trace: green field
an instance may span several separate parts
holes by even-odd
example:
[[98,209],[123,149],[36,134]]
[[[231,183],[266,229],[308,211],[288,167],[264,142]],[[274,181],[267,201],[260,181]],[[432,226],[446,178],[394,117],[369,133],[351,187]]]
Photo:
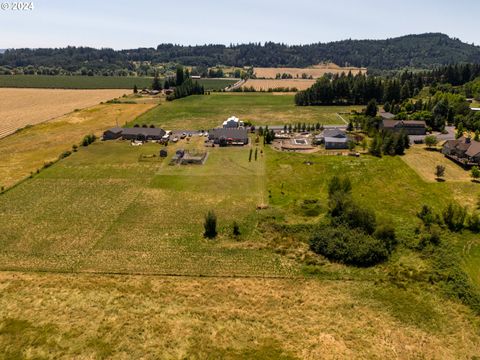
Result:
[[281,125],[302,122],[314,124],[318,122],[325,125],[337,124],[346,125],[336,113],[341,112],[348,112],[352,110],[361,110],[359,106],[304,107],[297,107],[294,103],[293,95],[289,94],[255,93],[212,93],[211,95],[193,96],[164,103],[136,120],[136,123],[156,124],[167,129],[207,129],[219,126],[228,117],[234,115],[245,121],[250,121],[256,125]]
[[[171,166],[161,161],[139,161],[140,154],[158,154],[159,145],[147,145],[140,148],[131,147],[129,142],[104,142],[84,149],[3,195],[0,205],[0,224],[4,229],[0,236],[0,265],[2,269],[69,271],[138,272],[167,274],[220,275],[265,275],[286,274],[277,257],[259,250],[245,248],[246,244],[231,237],[231,225],[235,219],[243,229],[245,239],[254,244],[256,238],[253,234],[256,215],[255,206],[264,201],[264,161],[248,162],[248,148],[211,149],[206,166]],[[203,239],[203,217],[209,209],[215,209],[219,219],[221,241],[210,242]]]
[[[0,87],[17,88],[51,88],[74,89],[133,89],[135,84],[139,89],[146,88],[150,88],[152,83],[152,78],[148,77],[121,77],[117,76],[113,77],[105,76],[62,76],[28,75],[0,75]],[[202,79],[198,81],[208,90],[220,90],[231,84],[235,83],[237,80],[213,79]]]
[[[423,161],[407,162],[398,157],[357,157],[287,153],[259,145],[256,160],[248,161],[251,145],[246,147],[206,148],[199,136],[167,146],[168,158],[149,157],[165,147],[151,143],[136,148],[126,141],[95,142],[0,195],[0,346],[8,358],[90,358],[127,357],[288,359],[319,358],[332,354],[341,358],[429,358],[453,359],[478,357],[480,345],[478,315],[455,298],[449,298],[438,283],[431,278],[433,257],[416,249],[418,219],[415,215],[425,203],[440,211],[452,199],[473,208],[480,193],[480,186],[470,181],[431,182],[419,175]],[[351,178],[355,201],[375,211],[379,219],[392,221],[396,228],[399,244],[389,260],[372,268],[357,268],[332,262],[309,251],[307,240],[317,224],[323,221],[328,206],[327,183],[335,173]],[[154,123],[173,130],[215,126],[232,114],[261,125],[286,121],[334,123],[338,113],[349,109],[336,107],[295,108],[291,95],[253,94],[214,94],[165,102],[143,115],[138,123]],[[453,234],[445,230],[441,240],[461,258],[459,265],[480,288],[480,239],[469,231]],[[205,165],[169,166],[170,157],[180,148],[210,152]],[[219,235],[214,241],[203,238],[204,214],[212,209],[217,213]],[[305,213],[305,200],[317,200],[318,215]],[[240,224],[241,236],[232,236],[232,222]],[[26,133],[13,134],[12,139],[36,132],[34,126]],[[257,210],[258,204],[268,204],[268,209]],[[411,148],[412,154],[422,157],[422,152]]]

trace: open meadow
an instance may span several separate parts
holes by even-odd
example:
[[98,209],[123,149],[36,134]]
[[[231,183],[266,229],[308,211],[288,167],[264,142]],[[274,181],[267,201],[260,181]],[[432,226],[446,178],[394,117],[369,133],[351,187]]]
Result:
[[8,135],[23,127],[40,123],[60,116],[78,109],[92,106],[111,99],[119,97],[127,92],[123,90],[56,90],[34,89],[0,89],[0,138]]
[[457,303],[439,298],[433,293],[424,292],[416,288],[405,290],[392,285],[369,282],[348,282],[295,279],[196,278],[174,277],[43,274],[4,273],[0,274],[0,347],[5,358],[50,358],[101,359],[105,358],[126,359],[136,358],[201,359],[372,359],[472,359],[479,355],[480,341],[475,320]]
[[[127,89],[131,90],[136,85],[138,89],[151,88],[153,77],[111,76],[85,76],[75,75],[67,76],[27,75],[0,75],[0,88],[46,88],[69,89]],[[238,80],[220,79],[199,79],[199,83],[203,85],[208,90],[220,90],[236,82]]]
[[[415,146],[404,157],[364,155],[359,157],[281,152],[254,142],[244,147],[204,147],[204,137],[194,136],[166,146],[150,142],[136,148],[127,141],[98,141],[79,150],[0,195],[0,345],[9,357],[122,358],[136,357],[286,359],[309,358],[416,358],[469,359],[480,356],[480,325],[477,314],[435,281],[433,268],[438,258],[417,249],[419,220],[416,215],[424,203],[439,211],[453,199],[473,209],[480,193],[480,185],[466,180],[431,182],[419,169],[441,158]],[[72,115],[28,128],[0,141],[0,146],[26,147],[30,140],[40,149],[49,147],[39,141],[43,138],[68,145],[74,136],[62,137],[63,129],[77,129],[78,136],[107,127],[113,121],[156,125],[173,130],[216,127],[231,114],[259,125],[307,122],[336,123],[339,113],[355,107],[294,107],[291,95],[240,93],[196,96],[159,104],[106,104],[77,112],[78,129]],[[394,223],[399,244],[388,261],[369,268],[358,268],[333,262],[308,250],[308,240],[324,217],[328,206],[327,183],[336,174],[351,178],[354,199],[362,206],[374,210],[379,218]],[[471,232],[451,233],[446,230],[443,245],[459,259],[458,265],[468,276],[462,286],[480,287],[480,240]],[[205,165],[169,165],[172,156],[178,148],[209,153]],[[214,209],[218,219],[218,236],[214,241],[203,238],[204,215]],[[233,223],[238,222],[241,234],[233,236]],[[168,150],[167,158],[158,157],[160,149]],[[137,118],[142,106],[150,110]],[[257,210],[259,204],[269,208]],[[315,209],[304,206],[315,203]]]
[[175,129],[180,130],[188,129],[192,130],[207,129],[219,126],[230,116],[235,115],[243,121],[251,121],[255,126],[294,124],[298,122],[314,124],[318,122],[324,125],[345,125],[345,123],[337,114],[341,112],[349,112],[353,110],[361,110],[360,106],[299,107],[295,106],[293,94],[273,93],[214,93],[206,96],[193,96],[164,103],[137,119],[134,123],[141,124],[154,124],[169,130]]
[[275,79],[276,75],[285,73],[291,75],[295,78],[301,78],[304,73],[308,76],[312,76],[314,79],[319,78],[326,74],[339,74],[343,73],[347,74],[350,72],[354,75],[367,72],[367,68],[347,67],[341,67],[335,64],[331,63],[325,63],[316,65],[306,68],[292,68],[282,67],[274,68],[258,67],[254,68],[254,72],[257,78]]
[[303,79],[248,79],[241,87],[253,87],[257,91],[268,91],[269,89],[288,88],[295,88],[300,91],[305,90],[311,87],[315,82],[315,80]]

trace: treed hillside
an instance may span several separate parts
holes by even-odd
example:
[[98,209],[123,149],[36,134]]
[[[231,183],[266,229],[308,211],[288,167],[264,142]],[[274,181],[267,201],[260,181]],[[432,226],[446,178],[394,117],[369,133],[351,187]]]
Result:
[[142,48],[117,51],[110,49],[97,49],[81,47],[71,47],[56,49],[20,49],[8,50],[0,56],[0,65],[4,68],[26,67],[30,66],[35,69],[43,68],[56,69],[53,73],[58,73],[59,69],[69,72],[83,71],[85,75],[89,72],[96,74],[106,71],[115,71],[117,75],[130,75],[134,72],[141,72],[152,64],[173,62],[197,66],[213,66],[218,65],[275,67],[279,66],[302,67],[309,66],[324,61],[331,61],[339,65],[365,66],[371,69],[385,70],[409,67],[426,69],[439,65],[464,62],[473,63],[480,63],[480,47],[464,43],[440,33],[429,33],[418,35],[410,35],[383,40],[347,40],[335,42],[293,46],[268,42],[264,44],[256,43],[236,45],[215,45],[183,46],[163,43],[155,48]]

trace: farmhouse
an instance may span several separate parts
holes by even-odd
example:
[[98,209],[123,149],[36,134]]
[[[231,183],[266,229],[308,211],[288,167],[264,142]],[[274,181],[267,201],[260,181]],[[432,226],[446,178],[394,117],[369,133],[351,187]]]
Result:
[[326,129],[323,133],[323,141],[325,145],[325,149],[347,149],[348,147],[348,142],[349,140],[346,133],[344,131],[337,129]]
[[236,128],[243,127],[244,125],[243,121],[240,121],[237,117],[233,116],[231,116],[231,117],[224,121],[223,124],[223,128]]
[[426,135],[426,125],[425,121],[415,120],[401,120],[387,119],[383,119],[381,125],[380,123],[380,128],[386,130],[397,132],[404,131],[408,135]]
[[111,140],[121,138],[125,140],[139,140],[143,141],[152,140],[161,140],[166,133],[163,129],[157,128],[145,128],[141,127],[127,128],[114,127],[105,131],[103,135],[103,140]]
[[209,140],[221,146],[234,145],[244,145],[248,144],[248,131],[244,128],[217,128],[209,131]]
[[476,165],[480,164],[480,142],[471,139],[471,138],[462,136],[461,138],[454,140],[450,140],[446,141],[442,149],[442,153],[447,157],[451,159],[464,165]]
[[120,137],[121,137],[123,129],[119,127],[113,127],[113,128],[106,130],[103,134],[103,139],[106,140],[112,140],[117,139]]

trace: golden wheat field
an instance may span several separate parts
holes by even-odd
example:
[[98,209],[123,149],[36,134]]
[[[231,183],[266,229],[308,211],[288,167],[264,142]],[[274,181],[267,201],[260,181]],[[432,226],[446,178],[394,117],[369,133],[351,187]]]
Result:
[[354,75],[367,72],[367,68],[349,67],[341,67],[333,63],[326,63],[324,64],[320,64],[307,68],[290,68],[286,67],[272,68],[267,68],[259,67],[254,69],[255,74],[257,78],[275,78],[278,73],[282,74],[285,73],[292,75],[295,78],[301,78],[303,73],[308,75],[306,76],[311,76],[315,79],[321,77],[327,73],[338,74],[351,72]]
[[315,80],[309,79],[256,79],[249,79],[244,83],[243,87],[253,87],[257,91],[268,91],[268,89],[289,88],[295,88],[298,90],[304,90],[312,86],[315,82]]
[[4,137],[23,127],[40,123],[61,116],[74,110],[92,106],[105,101],[121,96],[126,93],[126,89],[90,90],[39,89],[24,89],[2,88],[0,91],[0,138]]

